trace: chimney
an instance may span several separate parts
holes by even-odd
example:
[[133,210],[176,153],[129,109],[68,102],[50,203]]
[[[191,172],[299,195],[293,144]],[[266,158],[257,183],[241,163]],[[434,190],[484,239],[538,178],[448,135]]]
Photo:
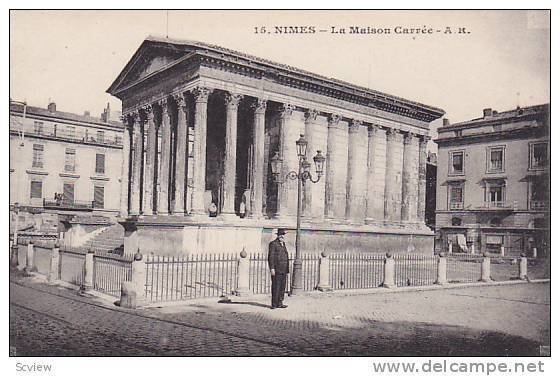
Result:
[[484,109],[483,110],[483,117],[488,117],[492,116],[492,109],[490,108],[486,108]]
[[450,124],[449,120],[450,119],[446,118],[441,119],[443,120],[443,126],[449,126]]
[[90,111],[86,110],[84,112],[84,116],[86,117],[90,117]]
[[493,110],[492,112],[492,116],[494,116],[498,115],[498,111],[497,110]]
[[50,101],[47,107],[48,111],[52,113],[56,112],[56,103],[52,101]]

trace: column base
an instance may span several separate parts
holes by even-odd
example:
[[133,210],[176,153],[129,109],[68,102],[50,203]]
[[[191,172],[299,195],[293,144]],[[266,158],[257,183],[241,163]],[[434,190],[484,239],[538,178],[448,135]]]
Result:
[[317,290],[323,292],[331,292],[334,290],[329,286],[317,286]]
[[242,218],[238,217],[235,213],[225,213],[223,212],[217,215],[218,220],[219,219],[226,220],[238,220]]

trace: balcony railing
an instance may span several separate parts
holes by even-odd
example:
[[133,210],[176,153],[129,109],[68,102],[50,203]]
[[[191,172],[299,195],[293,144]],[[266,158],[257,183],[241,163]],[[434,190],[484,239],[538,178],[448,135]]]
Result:
[[450,202],[449,206],[451,210],[452,209],[463,209],[463,203],[461,202]]
[[[122,146],[122,135],[118,131],[112,132],[107,131],[107,132],[103,137],[99,137],[94,131],[77,127],[73,130],[69,130],[63,126],[57,126],[45,124],[41,127],[35,127],[31,124],[26,124],[23,129],[26,135],[32,135],[50,137],[81,142],[85,142],[99,144],[117,146]],[[21,133],[23,125],[15,123],[10,123],[10,130]]]
[[483,203],[483,205],[479,207],[479,209],[498,210],[517,210],[517,201],[510,202],[506,201],[488,201]]
[[548,203],[547,201],[535,200],[531,200],[530,203],[530,209],[533,210],[544,210],[548,209]]
[[53,200],[43,199],[43,207],[46,208],[52,209],[75,210],[93,210],[94,206],[93,201],[63,200]]

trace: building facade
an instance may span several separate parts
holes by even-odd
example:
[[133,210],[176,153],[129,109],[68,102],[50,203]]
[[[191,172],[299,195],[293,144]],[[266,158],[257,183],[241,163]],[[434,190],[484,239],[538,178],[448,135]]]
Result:
[[503,246],[506,255],[516,255],[537,248],[542,254],[549,250],[550,222],[550,136],[549,105],[539,105],[502,112],[485,109],[481,118],[454,124],[444,121],[444,126],[438,129],[438,152],[436,229],[438,233],[438,247],[445,250],[451,244],[455,251],[500,252]]
[[424,224],[426,169],[426,146],[429,124],[444,114],[442,110],[220,47],[203,43],[151,38],[146,39],[107,91],[122,100],[125,123],[123,178],[121,197],[121,215],[126,229],[125,250],[167,254],[239,250],[262,251],[276,227],[296,228],[297,181],[287,179],[278,185],[271,174],[270,160],[277,152],[282,160],[282,177],[299,167],[295,141],[302,135],[309,141],[307,158],[310,162],[319,149],[326,157],[325,175],[315,184],[308,183],[303,194],[302,246],[305,251],[333,250],[408,251],[433,252],[433,234]]
[[101,119],[90,116],[87,112],[83,115],[57,111],[55,103],[50,103],[47,109],[25,105],[20,103],[10,103],[10,205],[13,209],[17,204],[20,214],[19,228],[27,227],[26,222],[34,226],[34,230],[54,231],[55,227],[60,227],[60,222],[82,213],[115,217],[119,214],[120,200],[120,177],[122,161],[122,145],[123,129],[122,122],[110,120],[110,112],[108,107],[104,112]]

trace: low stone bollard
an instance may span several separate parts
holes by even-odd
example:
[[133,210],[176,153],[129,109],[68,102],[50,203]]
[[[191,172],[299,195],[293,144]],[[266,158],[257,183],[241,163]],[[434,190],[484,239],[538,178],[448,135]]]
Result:
[[330,278],[329,274],[330,272],[330,261],[327,252],[323,251],[320,255],[319,264],[319,280],[317,288],[320,291],[324,292],[328,292],[333,290],[331,287],[329,282]]
[[387,288],[391,288],[395,287],[395,261],[391,254],[387,252],[384,262],[384,278],[382,286]]
[[502,245],[500,248],[500,254],[503,258],[505,255],[505,247]]
[[482,262],[481,267],[481,276],[480,281],[483,282],[490,282],[492,281],[491,276],[491,260],[485,252]]
[[56,241],[52,250],[50,262],[50,268],[48,276],[48,281],[52,283],[58,280],[59,278],[60,250],[58,241],[57,243]]
[[93,289],[93,275],[94,259],[93,261],[94,255],[94,251],[90,249],[86,255],[84,262],[84,278],[81,285],[80,289],[80,293],[86,293]]
[[452,254],[453,246],[451,242],[449,242],[448,245],[448,253],[451,254]]
[[537,248],[535,246],[533,249],[533,258],[537,258],[538,256]]
[[122,283],[121,290],[120,306],[124,308],[129,308],[134,309],[142,306],[146,304],[145,292],[146,274],[146,264],[142,254],[138,251],[134,256],[132,264],[131,281],[126,281]]
[[439,254],[437,268],[437,277],[436,284],[440,285],[444,285],[447,284],[447,261],[446,254],[442,252],[442,253]]
[[[250,295],[249,282],[250,265],[250,261],[247,257],[247,254],[245,250],[240,251],[240,257],[238,261],[238,272],[237,287],[235,291],[235,296],[245,296]],[[227,294],[227,292],[224,293]]]
[[37,269],[34,264],[34,253],[35,253],[33,241],[30,240],[27,246],[26,259],[26,265],[24,269],[24,271],[29,272],[35,272],[38,270]]
[[475,254],[475,250],[474,241],[471,245],[470,253],[473,254]]
[[527,273],[527,269],[528,265],[527,261],[527,257],[522,252],[518,265],[518,269],[519,273],[518,278],[522,280],[524,280],[528,278]]

